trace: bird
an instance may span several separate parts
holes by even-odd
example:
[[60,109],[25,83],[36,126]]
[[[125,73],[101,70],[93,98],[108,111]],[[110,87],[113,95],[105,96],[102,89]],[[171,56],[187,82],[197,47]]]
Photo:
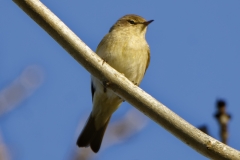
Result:
[[[96,50],[96,54],[101,57],[104,61],[104,63],[107,63],[116,70],[122,74],[136,85],[139,85],[142,80],[149,65],[150,61],[150,49],[145,37],[148,25],[154,20],[147,21],[142,17],[138,15],[132,14],[127,14],[116,21],[116,23],[111,27],[109,31],[104,37],[99,44]],[[98,79],[91,74],[91,82],[92,104],[93,102],[92,110],[86,123],[82,131],[77,140],[77,146],[82,147],[91,147],[92,151],[96,153],[99,151],[105,131],[112,115],[116,111],[123,101],[119,96],[115,94],[112,90],[108,89],[106,85]]]

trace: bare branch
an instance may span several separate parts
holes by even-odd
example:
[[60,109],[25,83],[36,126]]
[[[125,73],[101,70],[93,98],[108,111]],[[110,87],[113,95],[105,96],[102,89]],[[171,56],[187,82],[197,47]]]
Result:
[[58,18],[45,6],[38,0],[13,0],[16,4],[20,6],[24,11],[46,31],[85,68],[93,75],[102,81],[105,80],[112,82],[109,86],[114,92],[134,106],[153,120],[162,126],[184,142],[202,154],[212,159],[222,160],[223,159],[240,159],[240,152],[228,146],[205,134],[181,118],[166,107],[141,89],[133,84],[129,80],[112,68],[100,58],[85,44]]

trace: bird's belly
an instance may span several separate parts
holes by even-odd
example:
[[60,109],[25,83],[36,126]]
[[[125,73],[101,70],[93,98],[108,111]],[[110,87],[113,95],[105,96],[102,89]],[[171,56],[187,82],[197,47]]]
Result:
[[100,81],[96,78],[92,76],[92,81],[95,87],[95,90],[93,100],[93,109],[92,114],[95,118],[96,121],[95,124],[97,128],[101,127],[102,125],[106,123],[106,122],[112,114],[120,105],[122,101],[122,99],[115,94],[112,90],[108,89],[107,88],[105,92],[104,89],[104,88],[101,81]]
[[123,53],[118,55],[116,54],[112,54],[112,56],[107,62],[107,63],[119,72],[123,74],[124,74],[124,76],[134,83],[139,85],[139,84],[141,81],[145,72],[146,67],[147,63],[147,56],[143,54],[147,54],[145,53],[133,53],[129,52],[131,53],[125,53],[128,55],[126,55]]
[[[105,39],[110,43],[100,43],[100,44],[97,50],[97,54],[107,63],[112,67],[122,74],[131,81],[135,84],[139,85],[144,75],[147,66],[148,60],[148,44],[144,41],[140,43],[139,38],[134,38],[130,39],[126,36],[124,40],[116,38],[110,36]],[[104,93],[104,88],[101,81],[96,78],[92,76],[92,81],[95,88],[95,91],[93,99],[93,110],[92,114],[96,117],[96,126],[102,126],[108,120],[111,115],[120,105],[122,101],[112,90],[108,89]]]

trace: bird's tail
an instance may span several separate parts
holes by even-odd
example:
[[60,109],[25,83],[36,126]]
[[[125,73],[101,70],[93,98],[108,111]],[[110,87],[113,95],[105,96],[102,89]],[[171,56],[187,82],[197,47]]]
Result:
[[91,149],[96,153],[99,151],[104,134],[110,119],[110,116],[109,118],[105,124],[100,128],[97,130],[96,128],[95,121],[94,117],[90,114],[90,115],[86,124],[79,137],[78,136],[77,145],[80,147],[88,147],[90,144]]

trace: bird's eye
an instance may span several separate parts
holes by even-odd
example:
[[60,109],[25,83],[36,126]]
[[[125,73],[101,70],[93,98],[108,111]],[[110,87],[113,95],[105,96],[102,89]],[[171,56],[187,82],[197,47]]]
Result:
[[128,21],[130,24],[134,24],[136,23],[132,20],[128,20]]

